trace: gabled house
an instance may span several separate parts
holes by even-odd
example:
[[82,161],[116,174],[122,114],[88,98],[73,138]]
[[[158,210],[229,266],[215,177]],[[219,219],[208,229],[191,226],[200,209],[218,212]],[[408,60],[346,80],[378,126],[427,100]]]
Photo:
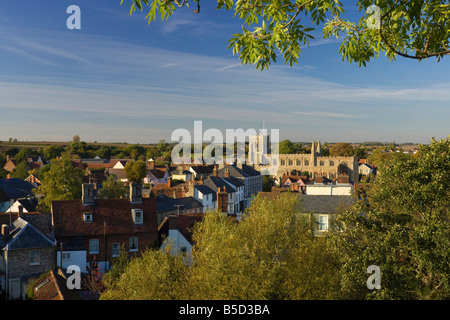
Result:
[[360,163],[358,167],[358,172],[360,175],[367,176],[375,173],[375,168],[371,165],[367,163]]
[[[227,195],[226,200],[226,204],[221,204],[217,203],[216,210],[220,210],[227,213],[231,215],[240,212],[235,210],[239,207],[239,199],[237,195],[237,190],[222,178],[214,175],[214,174],[210,176],[203,180],[203,184],[212,190],[217,194],[221,192],[225,192]],[[217,195],[217,202],[221,201]]]
[[56,263],[56,258],[55,251],[56,241],[50,234],[43,232],[39,225],[39,218],[47,218],[44,216],[39,216],[35,217],[35,224],[24,217],[23,212],[19,212],[18,216],[10,225],[4,220],[1,229],[1,234],[0,245],[1,251],[0,268],[0,285],[9,299],[20,299],[25,297],[26,286],[29,280],[36,277],[54,267]]
[[[48,161],[39,156],[31,156],[33,157],[29,157],[26,159],[28,166],[28,170],[37,170],[41,168],[43,166],[49,163]],[[6,162],[3,168],[7,171],[12,172],[13,170],[17,165],[16,161],[8,155],[6,157]]]
[[53,201],[51,208],[53,232],[58,244],[57,260],[59,266],[65,269],[70,265],[78,265],[81,271],[85,272],[91,263],[97,263],[100,270],[109,269],[112,258],[118,256],[123,244],[129,256],[138,255],[144,250],[155,245],[158,241],[157,234],[157,220],[156,197],[143,198],[141,192],[142,188],[141,184],[131,183],[130,188],[130,199],[95,199],[94,195],[93,184],[83,184],[82,200],[69,200]]
[[261,173],[253,168],[253,167],[245,164],[239,163],[233,163],[235,164],[225,166],[221,168],[217,171],[217,177],[225,177],[227,174],[229,177],[233,177],[241,181],[244,184],[243,207],[239,209],[243,210],[250,206],[251,200],[256,195],[263,190],[263,182]]
[[179,214],[173,213],[164,219],[158,229],[158,234],[161,244],[160,249],[169,251],[172,255],[183,254],[187,255],[187,261],[189,262],[191,258],[192,248],[194,244],[192,237],[192,233],[195,223],[203,221],[204,214],[200,213]]
[[193,176],[195,180],[205,179],[205,178],[213,173],[214,165],[191,165],[188,170],[192,173]]
[[195,184],[197,185],[193,185],[193,197],[202,203],[203,207],[204,207],[204,211],[208,210],[212,211],[216,211],[217,196],[217,192],[213,190],[207,186],[202,184]]

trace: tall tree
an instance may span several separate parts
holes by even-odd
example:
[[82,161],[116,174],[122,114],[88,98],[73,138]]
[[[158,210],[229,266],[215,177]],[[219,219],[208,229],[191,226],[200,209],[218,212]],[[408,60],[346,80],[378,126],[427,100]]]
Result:
[[[432,140],[430,145],[421,145],[418,157],[400,156],[391,158],[381,167],[373,186],[369,191],[366,201],[359,203],[350,211],[339,216],[338,222],[345,226],[335,237],[336,247],[341,265],[342,293],[346,298],[361,299],[450,299],[450,217],[448,208],[450,207],[450,183],[447,177],[450,170],[450,138],[438,141]],[[363,272],[371,265],[377,265],[381,271],[381,289],[370,291],[366,285],[367,276]]]
[[40,172],[41,185],[33,191],[38,195],[42,195],[40,202],[46,210],[50,210],[51,206],[51,201],[56,200],[63,200],[80,199],[82,194],[82,179],[84,171],[73,166],[71,159],[68,154],[64,153],[59,159],[54,159],[45,171]]
[[111,174],[102,185],[102,187],[98,192],[97,197],[100,199],[116,199],[126,197],[128,193],[128,188],[121,182],[116,180],[116,176],[113,174]]
[[129,161],[126,165],[124,169],[126,173],[129,180],[129,181],[136,182],[142,182],[142,181],[146,175],[148,170],[145,162],[141,160],[136,160],[138,161]]

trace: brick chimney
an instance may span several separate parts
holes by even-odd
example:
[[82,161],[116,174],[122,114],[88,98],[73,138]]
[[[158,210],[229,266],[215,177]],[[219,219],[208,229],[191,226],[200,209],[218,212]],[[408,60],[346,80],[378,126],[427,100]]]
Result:
[[227,168],[225,168],[224,176],[228,178],[229,178],[230,174],[229,176],[229,169]]
[[172,178],[170,177],[169,176],[167,184],[168,188],[171,188],[172,186]]
[[156,169],[155,168],[155,162],[152,158],[149,162],[149,166],[150,170]]
[[217,211],[219,212],[228,213],[228,192],[227,194],[226,189],[225,186],[222,192],[221,188],[218,188],[217,197]]
[[169,220],[169,229],[172,230],[178,230],[179,225],[178,222],[178,213],[171,213],[168,218]]
[[213,169],[213,174],[211,174],[215,177],[219,176],[217,174],[217,165],[215,165]]

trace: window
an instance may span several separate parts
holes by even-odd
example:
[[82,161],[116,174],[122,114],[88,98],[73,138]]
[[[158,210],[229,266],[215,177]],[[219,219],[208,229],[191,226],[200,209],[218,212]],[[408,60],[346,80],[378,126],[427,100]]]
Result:
[[334,161],[332,161],[330,160],[329,164],[330,166],[334,166]]
[[291,166],[293,165],[293,161],[291,160],[288,161],[290,167]]
[[113,243],[112,246],[112,257],[118,257],[120,254],[120,243]]
[[93,216],[91,212],[85,212],[87,213],[83,213],[83,216],[84,222],[89,223],[91,223],[93,220]]
[[285,160],[281,160],[281,165],[285,165]]
[[301,165],[301,161],[300,160],[296,160],[296,165],[299,166]]
[[320,166],[324,166],[324,161],[320,161],[319,164]]
[[135,224],[142,224],[143,222],[143,211],[140,209],[132,209],[132,214],[133,220]]
[[309,161],[307,160],[304,161],[305,166],[309,166]]
[[70,260],[71,256],[70,253],[64,252],[63,251],[62,258],[64,260]]
[[40,265],[40,250],[36,249],[34,250],[30,250],[30,265]]
[[90,239],[89,242],[89,254],[98,254],[99,252],[99,240],[97,239]]
[[130,241],[129,251],[131,252],[132,251],[138,251],[138,238],[136,237],[130,237],[129,241]]
[[319,218],[319,231],[327,231],[328,229],[328,216],[326,215],[320,215]]

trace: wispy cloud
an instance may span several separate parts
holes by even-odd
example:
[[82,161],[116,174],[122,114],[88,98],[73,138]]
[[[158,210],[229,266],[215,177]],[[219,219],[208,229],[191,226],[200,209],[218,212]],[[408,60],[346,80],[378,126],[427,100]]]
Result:
[[313,111],[296,111],[295,114],[311,116],[318,117],[337,118],[361,118],[366,116],[358,114],[356,115],[348,114],[331,112]]

